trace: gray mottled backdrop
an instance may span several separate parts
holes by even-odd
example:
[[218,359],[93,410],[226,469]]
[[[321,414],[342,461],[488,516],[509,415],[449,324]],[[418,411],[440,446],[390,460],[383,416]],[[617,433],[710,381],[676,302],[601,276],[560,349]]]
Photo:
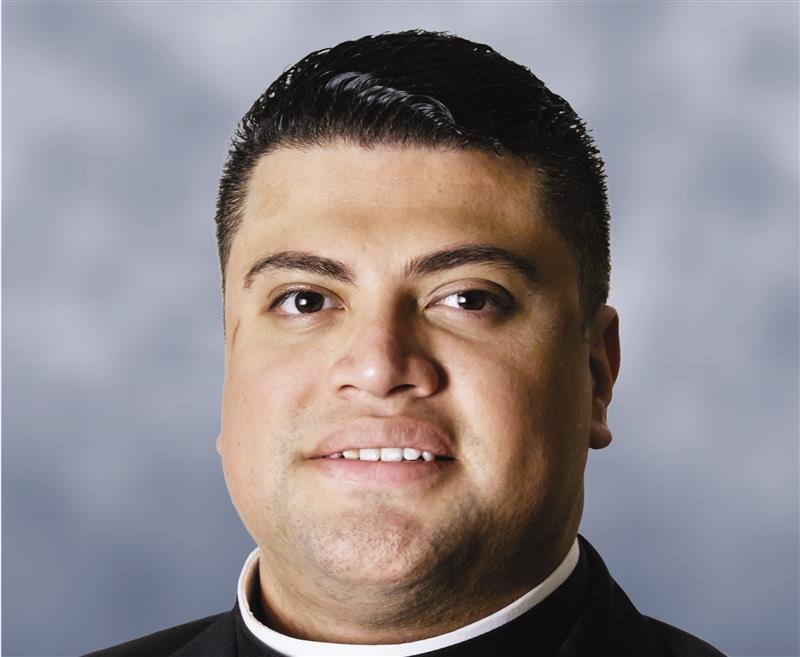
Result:
[[601,550],[612,572],[643,612],[693,631],[732,655],[798,655],[798,5],[794,3],[557,4],[491,3],[100,4],[2,3],[3,218],[3,646],[5,655],[74,655],[233,606],[238,569],[252,545],[229,502],[214,449],[223,367],[220,300],[212,225],[215,186],[231,131],[240,115],[281,70],[312,50],[368,33],[416,27],[448,30],[493,45],[506,56],[527,65],[587,118],[607,161],[614,222],[612,300],[622,314],[623,366],[610,416],[616,439],[609,449],[590,454],[584,534]]

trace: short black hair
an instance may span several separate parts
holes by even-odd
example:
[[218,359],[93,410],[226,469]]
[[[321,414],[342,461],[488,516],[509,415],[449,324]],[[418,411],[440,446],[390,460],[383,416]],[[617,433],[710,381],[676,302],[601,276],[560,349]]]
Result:
[[250,177],[261,156],[279,147],[305,147],[342,141],[366,147],[385,145],[474,149],[521,157],[537,170],[546,218],[568,242],[578,262],[581,302],[587,322],[608,298],[610,271],[609,214],[603,161],[581,118],[563,98],[550,91],[528,68],[506,59],[490,47],[446,33],[412,30],[360,38],[309,54],[278,77],[255,102],[236,128],[220,182],[215,221],[223,285],[231,244],[239,226]]

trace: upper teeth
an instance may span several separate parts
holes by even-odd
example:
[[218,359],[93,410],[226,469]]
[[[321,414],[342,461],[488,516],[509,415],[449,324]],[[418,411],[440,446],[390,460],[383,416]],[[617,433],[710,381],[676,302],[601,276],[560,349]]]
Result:
[[340,458],[369,461],[398,462],[405,460],[410,461],[418,460],[421,456],[425,462],[434,461],[435,457],[430,451],[422,451],[411,448],[385,447],[383,448],[371,448],[347,450],[329,455],[329,458]]

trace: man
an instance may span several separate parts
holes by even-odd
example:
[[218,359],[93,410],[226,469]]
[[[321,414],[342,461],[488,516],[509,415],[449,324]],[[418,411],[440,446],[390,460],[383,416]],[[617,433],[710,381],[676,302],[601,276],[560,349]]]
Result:
[[602,161],[576,112],[528,71],[485,46],[443,34],[416,31],[365,38],[313,53],[283,74],[256,102],[239,125],[220,185],[216,221],[223,280],[226,366],[219,451],[232,501],[258,546],[243,566],[235,609],[103,651],[95,655],[253,656],[296,655],[720,655],[713,647],[671,626],[641,615],[611,578],[597,552],[577,533],[583,508],[583,474],[589,448],[605,448],[612,439],[605,417],[620,363],[617,312],[606,304],[609,282],[608,212]]

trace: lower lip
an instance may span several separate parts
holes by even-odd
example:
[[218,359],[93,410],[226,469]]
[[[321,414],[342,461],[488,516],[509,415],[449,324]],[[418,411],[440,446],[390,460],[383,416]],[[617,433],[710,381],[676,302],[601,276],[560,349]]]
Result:
[[405,462],[364,461],[352,459],[315,458],[309,461],[322,475],[333,480],[339,484],[361,486],[384,485],[399,485],[434,480],[453,467],[455,460],[444,460]]

